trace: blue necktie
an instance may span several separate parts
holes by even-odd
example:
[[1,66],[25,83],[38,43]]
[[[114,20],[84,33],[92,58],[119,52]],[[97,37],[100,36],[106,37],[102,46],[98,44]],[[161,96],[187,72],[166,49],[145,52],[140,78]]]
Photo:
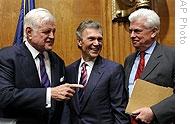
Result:
[[40,54],[39,52],[38,57],[40,61],[40,70],[41,78],[41,82],[42,86],[46,87],[50,87],[50,81],[47,74],[45,66],[44,57],[44,56],[41,52]]

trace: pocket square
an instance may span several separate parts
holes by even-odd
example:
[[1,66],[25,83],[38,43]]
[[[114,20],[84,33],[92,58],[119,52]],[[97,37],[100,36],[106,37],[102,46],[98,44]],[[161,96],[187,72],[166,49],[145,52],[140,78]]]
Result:
[[60,82],[63,82],[64,80],[64,76],[60,78]]

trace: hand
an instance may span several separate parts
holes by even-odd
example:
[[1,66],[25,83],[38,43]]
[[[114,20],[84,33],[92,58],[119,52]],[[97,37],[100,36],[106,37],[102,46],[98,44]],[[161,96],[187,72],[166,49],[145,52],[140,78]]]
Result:
[[70,84],[66,83],[52,88],[51,89],[51,97],[56,100],[59,101],[72,99],[70,98],[74,95],[76,88],[82,88],[85,86],[78,84]]
[[137,117],[134,118],[137,120],[139,120],[144,123],[150,124],[153,119],[154,115],[154,114],[151,109],[152,108],[146,107],[138,109],[136,111],[132,112],[132,115]]

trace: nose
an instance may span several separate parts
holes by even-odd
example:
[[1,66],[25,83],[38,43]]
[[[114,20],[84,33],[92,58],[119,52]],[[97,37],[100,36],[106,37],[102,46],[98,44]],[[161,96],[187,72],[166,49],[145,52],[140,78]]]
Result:
[[131,31],[130,36],[132,38],[136,37],[136,35],[134,31]]
[[93,42],[93,45],[99,45],[101,43],[97,40],[99,39],[95,39]]
[[52,30],[49,34],[49,38],[52,38],[52,40],[55,36],[55,34]]

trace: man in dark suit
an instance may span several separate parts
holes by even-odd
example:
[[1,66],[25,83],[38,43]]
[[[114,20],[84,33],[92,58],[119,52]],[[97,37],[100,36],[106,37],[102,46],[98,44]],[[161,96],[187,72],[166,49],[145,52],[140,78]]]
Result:
[[[41,8],[37,8],[39,9],[34,9],[27,13],[25,17],[24,29],[25,33],[25,41],[20,45],[15,45],[10,47],[2,48],[0,51],[0,110],[2,114],[0,118],[3,118],[3,120],[13,119],[17,121],[17,124],[59,124],[61,115],[62,105],[59,101],[67,100],[71,98],[75,92],[74,87],[79,87],[81,86],[70,84],[61,84],[64,79],[65,73],[65,68],[64,61],[55,53],[51,51],[54,43],[55,27],[55,20],[53,16],[48,10]],[[38,57],[39,52],[43,57],[41,61]],[[0,123],[2,122],[0,119]]]
[[[78,48],[81,50],[81,58],[70,65],[66,68],[66,72],[67,82],[76,83],[83,83],[85,87],[84,87],[83,91],[79,90],[67,104],[67,108],[64,109],[63,114],[62,124],[125,124],[130,122],[125,116],[125,108],[127,104],[127,98],[124,85],[124,71],[122,65],[116,63],[109,60],[105,59],[99,55],[101,51],[102,47],[103,39],[103,34],[101,26],[98,22],[91,20],[87,20],[82,22],[81,22],[76,32]],[[70,118],[66,123],[66,117],[67,119],[70,112]],[[83,69],[83,63],[85,63],[85,67]]]
[[[158,15],[152,10],[146,9],[139,9],[132,13],[129,17],[130,22],[129,31],[132,43],[136,50],[136,52],[132,54],[127,57],[124,64],[126,88],[129,92],[130,96],[133,90],[135,84],[134,79],[139,78],[162,86],[174,88],[175,82],[175,53],[174,48],[170,48],[159,44],[156,40],[156,37],[159,31],[160,25],[160,19]],[[136,120],[140,120],[146,123],[153,123],[167,124],[174,123],[175,117],[175,101],[174,94],[164,100],[150,107],[148,106],[137,110],[133,112]],[[144,68],[141,74],[137,71],[139,67],[143,62],[143,68]],[[144,53],[143,59],[141,59],[141,54]]]

